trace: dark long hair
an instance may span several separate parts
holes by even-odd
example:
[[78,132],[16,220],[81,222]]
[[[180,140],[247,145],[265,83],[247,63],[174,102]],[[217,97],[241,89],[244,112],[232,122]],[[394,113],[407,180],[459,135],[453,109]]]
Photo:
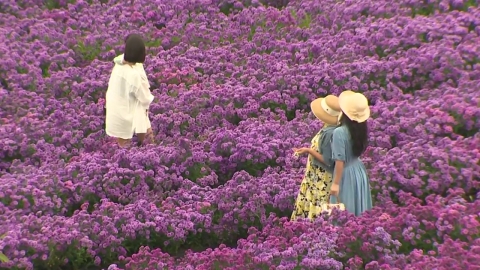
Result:
[[346,126],[349,131],[352,141],[352,152],[355,157],[359,157],[366,149],[368,145],[368,127],[366,121],[361,123],[351,120],[347,115],[343,113],[340,120],[341,124]]
[[137,34],[132,34],[128,35],[125,42],[124,59],[124,60],[135,64],[138,63],[144,63],[146,56],[146,48],[141,36]]

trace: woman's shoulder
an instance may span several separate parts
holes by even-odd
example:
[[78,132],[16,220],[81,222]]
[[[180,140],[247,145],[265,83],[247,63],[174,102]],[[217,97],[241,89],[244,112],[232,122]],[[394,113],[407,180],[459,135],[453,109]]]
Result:
[[119,83],[124,84],[130,87],[138,88],[145,87],[150,88],[148,80],[144,74],[141,69],[134,66],[126,65],[115,65],[112,75],[111,79],[112,83],[116,80],[118,84]]
[[339,125],[341,126],[337,126],[334,131],[336,133],[343,133],[349,130],[347,128],[345,125]]
[[118,71],[124,79],[131,83],[140,82],[142,77],[142,73],[138,70],[140,69],[127,65],[120,65],[122,66],[117,66],[118,70]]
[[333,136],[338,137],[343,137],[341,138],[345,137],[348,132],[348,130],[346,126],[342,125],[337,127],[336,127],[334,131],[333,132]]
[[326,126],[322,127],[322,128],[320,132],[325,133],[333,133],[334,131],[337,127],[338,126]]

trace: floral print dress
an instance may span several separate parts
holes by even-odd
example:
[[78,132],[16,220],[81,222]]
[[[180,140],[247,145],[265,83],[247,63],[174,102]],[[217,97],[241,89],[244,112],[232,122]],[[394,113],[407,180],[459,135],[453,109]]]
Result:
[[[321,205],[329,201],[329,193],[332,181],[332,174],[315,164],[315,158],[309,154],[307,162],[307,165],[304,177],[301,184],[300,190],[295,203],[294,210],[291,217],[291,220],[295,220],[298,218],[307,218],[311,220],[315,219],[322,211],[321,209]],[[311,148],[317,150],[319,145],[322,133],[322,130],[315,135],[311,142]]]

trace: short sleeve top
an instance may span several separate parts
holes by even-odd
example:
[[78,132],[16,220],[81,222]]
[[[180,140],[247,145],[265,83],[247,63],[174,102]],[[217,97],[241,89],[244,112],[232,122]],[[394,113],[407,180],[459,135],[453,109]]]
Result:
[[317,152],[319,152],[322,156],[324,160],[324,162],[323,163],[315,159],[314,162],[316,165],[324,169],[328,172],[333,172],[334,166],[334,161],[332,158],[332,141],[333,133],[336,128],[336,126],[328,126],[323,128],[320,132],[320,136],[318,146]]
[[348,163],[352,160],[358,158],[354,156],[352,150],[352,143],[351,139],[350,134],[346,126],[337,127],[333,133],[332,146],[332,160],[339,160]]

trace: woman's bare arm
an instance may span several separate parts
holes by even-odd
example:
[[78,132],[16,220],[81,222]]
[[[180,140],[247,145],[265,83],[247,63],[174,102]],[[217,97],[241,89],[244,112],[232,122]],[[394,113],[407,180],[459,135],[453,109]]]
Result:
[[339,185],[342,178],[344,167],[344,161],[340,160],[336,160],[335,163],[335,167],[334,172],[335,170],[334,176],[333,183]]
[[324,159],[322,155],[313,149],[310,149],[309,154],[322,163],[324,163]]

